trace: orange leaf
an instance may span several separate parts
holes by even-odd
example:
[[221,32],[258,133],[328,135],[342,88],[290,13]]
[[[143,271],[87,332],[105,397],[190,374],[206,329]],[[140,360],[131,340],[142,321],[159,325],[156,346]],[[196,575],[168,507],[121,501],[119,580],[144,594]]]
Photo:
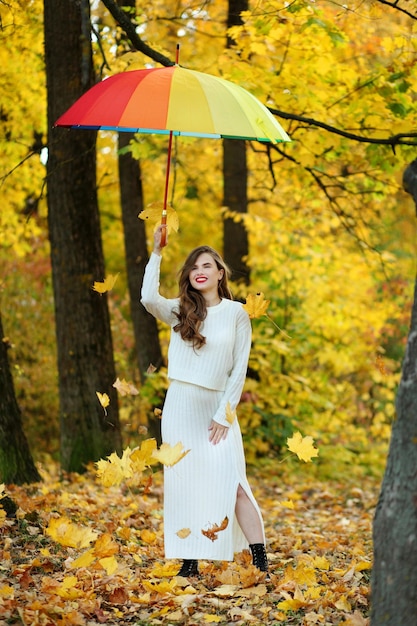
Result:
[[206,530],[202,529],[201,531],[203,535],[212,541],[215,541],[218,537],[218,533],[226,529],[229,521],[227,516],[226,516],[220,525],[215,524],[210,527],[210,528]]
[[113,382],[113,387],[117,389],[119,393],[123,396],[130,395],[138,395],[139,391],[136,389],[134,385],[128,382],[124,379],[120,380],[118,377],[114,383]]

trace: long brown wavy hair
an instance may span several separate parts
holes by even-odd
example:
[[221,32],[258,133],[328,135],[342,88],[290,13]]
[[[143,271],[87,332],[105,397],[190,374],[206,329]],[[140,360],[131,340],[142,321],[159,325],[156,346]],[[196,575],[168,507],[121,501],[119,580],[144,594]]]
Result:
[[206,342],[206,338],[201,334],[200,329],[203,322],[207,315],[207,307],[203,294],[193,288],[189,279],[189,275],[199,256],[204,253],[208,253],[214,260],[219,270],[223,269],[223,275],[218,284],[218,293],[221,298],[233,299],[231,291],[228,285],[228,280],[230,275],[230,271],[218,252],[209,246],[204,245],[198,247],[191,251],[184,263],[179,273],[179,310],[176,314],[178,318],[178,323],[174,326],[173,330],[181,334],[182,339],[191,341],[194,348],[201,348]]

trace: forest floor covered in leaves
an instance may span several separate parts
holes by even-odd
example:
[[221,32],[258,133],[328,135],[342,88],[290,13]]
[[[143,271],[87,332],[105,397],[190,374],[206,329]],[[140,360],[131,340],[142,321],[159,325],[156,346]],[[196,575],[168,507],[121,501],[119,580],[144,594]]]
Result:
[[98,482],[93,468],[84,475],[61,476],[54,466],[42,469],[43,481],[37,485],[5,488],[3,506],[11,499],[19,508],[0,518],[0,624],[22,624],[27,626],[119,624],[130,625],[261,624],[305,626],[326,625],[367,626],[370,589],[372,518],[380,487],[378,479],[348,477],[337,480],[321,480],[306,471],[293,473],[271,464],[261,469],[251,468],[248,473],[256,497],[264,513],[271,573],[269,582],[252,566],[249,553],[240,553],[233,562],[200,562],[201,578],[187,579],[177,577],[178,562],[165,562],[163,555],[162,477],[160,472],[155,473],[150,489],[105,488]]

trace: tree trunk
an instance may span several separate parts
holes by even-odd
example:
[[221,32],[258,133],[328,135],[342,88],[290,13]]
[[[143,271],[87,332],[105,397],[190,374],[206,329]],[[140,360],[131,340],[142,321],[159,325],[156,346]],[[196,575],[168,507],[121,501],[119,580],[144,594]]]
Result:
[[[228,210],[238,214],[247,214],[247,170],[246,147],[245,141],[226,139],[223,142],[223,171],[224,185],[223,204]],[[232,218],[226,217],[223,224],[224,236],[224,250],[223,255],[226,262],[232,270],[232,280],[248,285],[250,281],[250,270],[244,259],[248,256],[249,248],[247,231],[243,221],[236,221]],[[229,0],[228,5],[227,28],[242,24],[241,12],[248,9],[248,0]],[[227,35],[226,47],[232,47],[234,41]]]
[[[142,383],[146,380],[147,373],[150,364],[158,370],[162,364],[163,359],[159,339],[158,327],[156,319],[146,311],[140,302],[140,295],[145,267],[149,259],[147,248],[145,222],[137,217],[144,207],[143,191],[140,162],[132,157],[131,152],[124,150],[133,138],[135,134],[122,132],[119,136],[119,176],[127,276],[130,301],[131,316],[134,332],[137,362]],[[161,444],[161,421],[152,412],[148,417],[149,434]],[[118,0],[117,4],[130,21],[135,18],[136,0]],[[127,34],[122,29],[119,38],[119,44],[126,52],[134,43],[130,42]]]
[[[245,142],[240,140],[223,139],[223,164],[224,192],[223,205],[229,210],[237,214],[247,214],[247,170]],[[250,281],[250,272],[245,260],[248,254],[248,234],[243,221],[237,221],[227,216],[224,220],[224,259],[232,271],[232,280],[248,285]]]
[[33,461],[23,429],[21,413],[17,402],[7,353],[8,343],[4,336],[0,312],[0,483],[13,484],[22,484],[36,482],[42,480]]
[[[416,280],[410,328],[401,377],[396,399],[396,419],[393,426],[387,464],[373,524],[374,562],[371,585],[371,626],[414,626],[416,622],[417,608],[417,280]],[[417,203],[417,161],[413,161],[404,172],[403,184],[406,191],[410,193]]]
[[[100,295],[92,290],[93,281],[102,281],[105,274],[96,188],[96,133],[89,131],[78,130],[50,129],[56,119],[94,83],[91,48],[89,0],[44,0],[44,19],[49,131],[48,146],[48,218],[55,304],[61,420],[61,464],[66,471],[83,472],[87,464],[122,448],[118,413],[117,392],[112,386],[116,378],[109,315],[106,295]],[[96,392],[109,394],[110,402],[106,413],[99,403]]]
[[[147,370],[151,364],[158,369],[162,364],[162,357],[156,319],[146,311],[140,302],[140,293],[145,267],[148,261],[148,255],[146,241],[145,223],[137,217],[143,208],[143,193],[140,167],[140,163],[132,157],[131,152],[119,155],[119,176],[127,274],[131,313],[135,339],[137,361],[142,382],[145,381]],[[153,414],[148,416],[150,434],[160,442],[160,419],[156,419]],[[119,149],[127,146],[132,137],[131,133],[119,133]]]

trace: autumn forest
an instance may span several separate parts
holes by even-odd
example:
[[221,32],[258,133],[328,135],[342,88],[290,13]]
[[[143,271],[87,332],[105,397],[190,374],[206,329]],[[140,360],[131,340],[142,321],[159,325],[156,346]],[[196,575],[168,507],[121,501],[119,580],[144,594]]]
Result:
[[[33,625],[152,624],[239,624],[381,626],[414,626],[417,607],[416,480],[417,402],[417,305],[414,294],[416,263],[417,13],[413,0],[354,0],[352,4],[318,0],[229,0],[144,2],[140,0],[0,0],[1,73],[0,88],[0,336],[0,623]],[[246,383],[237,414],[243,434],[249,478],[265,518],[271,580],[253,567],[245,551],[232,562],[204,563],[200,580],[191,581],[175,576],[178,564],[163,560],[162,466],[175,468],[187,451],[161,445],[160,425],[167,382],[168,328],[148,315],[139,302],[141,281],[161,212],[167,167],[167,135],[55,128],[55,121],[92,85],[118,72],[174,65],[177,45],[181,66],[223,78],[245,88],[267,107],[292,140],[284,143],[174,136],[168,194],[168,244],[163,257],[161,281],[164,296],[177,296],[177,273],[190,249],[205,243],[219,250],[232,270],[233,298],[241,300],[251,319],[253,338]],[[221,529],[209,520],[205,532],[214,542]]]

